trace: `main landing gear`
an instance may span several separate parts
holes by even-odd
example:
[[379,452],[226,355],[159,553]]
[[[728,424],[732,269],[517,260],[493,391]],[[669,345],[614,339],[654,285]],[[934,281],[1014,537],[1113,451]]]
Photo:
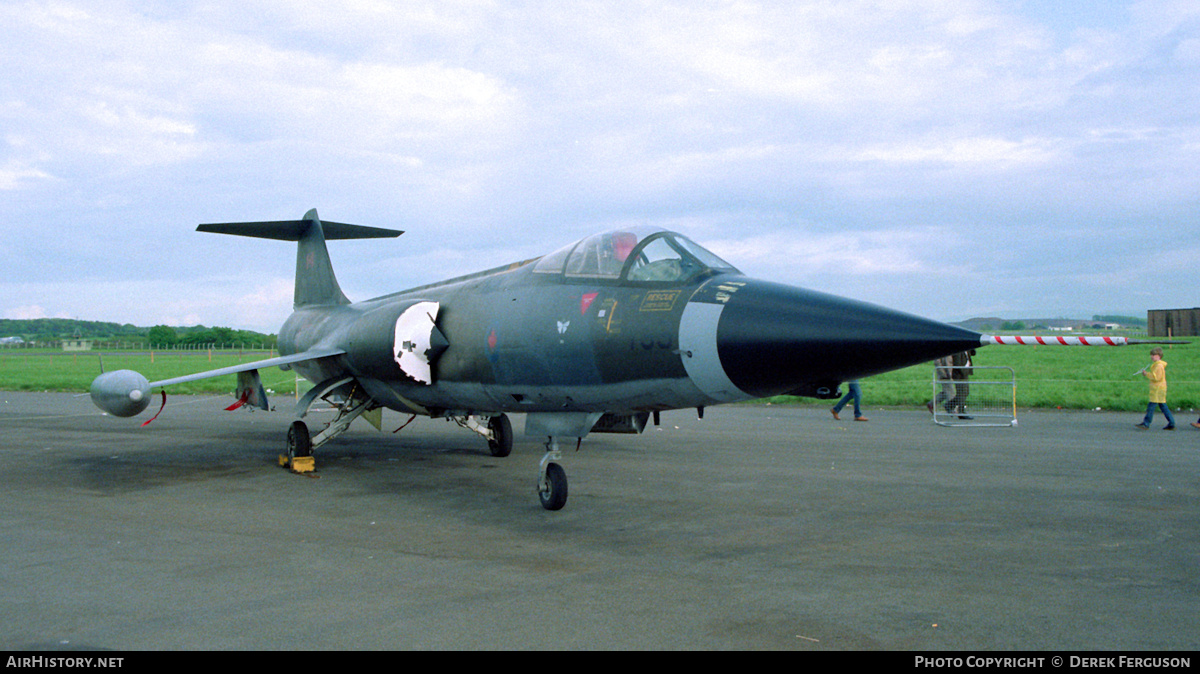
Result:
[[452,417],[457,424],[482,436],[487,440],[490,452],[494,457],[502,458],[510,455],[513,447],[513,432],[511,422],[505,413],[489,417],[466,416],[462,417]]
[[303,421],[295,420],[289,428],[287,435],[287,451],[286,456],[280,458],[281,464],[293,471],[299,473],[311,472],[315,467],[312,452],[313,446],[307,425]]
[[355,419],[372,409],[373,401],[368,397],[352,397],[336,405],[337,415],[326,427],[313,437],[304,421],[294,420],[287,433],[286,455],[279,458],[281,465],[297,473],[307,473],[315,470],[315,461],[312,455],[313,451],[346,431]]

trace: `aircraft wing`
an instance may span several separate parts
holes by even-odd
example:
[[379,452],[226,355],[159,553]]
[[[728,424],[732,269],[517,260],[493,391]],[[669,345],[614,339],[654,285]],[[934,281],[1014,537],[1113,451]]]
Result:
[[148,388],[162,387],[208,378],[244,372],[271,367],[345,354],[344,349],[332,348],[315,348],[300,353],[236,365],[197,373],[149,383]]
[[[97,406],[115,416],[128,417],[140,413],[148,405],[150,393],[153,388],[160,387],[230,374],[239,374],[239,389],[251,388],[251,395],[261,389],[256,370],[345,354],[343,349],[328,347],[317,347],[295,354],[245,363],[149,383],[144,376],[131,370],[117,370],[102,374],[93,381],[91,388],[91,398]],[[256,405],[265,406],[264,396],[258,395]],[[240,373],[253,373],[244,379]],[[248,400],[244,397],[240,404]]]

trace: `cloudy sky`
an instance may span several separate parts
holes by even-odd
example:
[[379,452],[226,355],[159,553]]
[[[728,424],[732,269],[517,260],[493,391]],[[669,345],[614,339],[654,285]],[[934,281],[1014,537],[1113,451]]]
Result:
[[67,317],[147,325],[220,325],[274,332],[291,310],[293,244],[195,233],[198,223],[298,218],[312,206],[327,220],[407,230],[399,240],[332,242],[331,254],[346,293],[357,300],[542,254],[593,232],[625,225],[653,225],[684,232],[748,273],[950,321],[974,316],[1075,317],[1200,305],[1200,4],[1192,0],[896,0],[613,2],[445,0],[253,0],[201,2],[94,0],[0,0],[0,265],[0,318]]

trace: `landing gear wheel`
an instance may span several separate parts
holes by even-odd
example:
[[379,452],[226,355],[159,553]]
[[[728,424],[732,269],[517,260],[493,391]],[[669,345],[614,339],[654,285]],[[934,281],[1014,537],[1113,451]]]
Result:
[[543,507],[548,510],[557,511],[564,507],[568,496],[568,487],[567,478],[564,470],[559,464],[549,463],[546,467],[545,475],[539,486],[539,498]]
[[511,423],[506,414],[503,414],[489,418],[488,428],[492,433],[493,438],[488,440],[489,450],[494,457],[506,457],[511,454],[513,443],[513,435]]
[[298,420],[293,422],[288,431],[287,436],[287,452],[288,466],[290,467],[295,459],[305,457],[311,456],[312,452],[312,444],[310,434],[308,428],[304,422]]

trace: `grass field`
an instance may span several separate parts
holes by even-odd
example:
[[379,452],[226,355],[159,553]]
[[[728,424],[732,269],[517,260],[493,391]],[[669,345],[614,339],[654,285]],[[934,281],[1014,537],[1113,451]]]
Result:
[[[1150,344],[1118,347],[1008,346],[990,346],[978,349],[974,365],[1012,368],[1016,382],[1017,408],[1048,408],[1144,411],[1148,400],[1146,379],[1136,373],[1150,362]],[[933,397],[932,364],[924,364],[861,380],[865,405],[920,407]],[[1200,343],[1181,345],[1164,345],[1164,359],[1167,363],[1168,401],[1173,410],[1200,410]],[[978,371],[979,379],[987,371]]]
[[[1144,378],[1134,374],[1149,362],[1149,345],[1118,347],[990,346],[978,350],[975,365],[1011,367],[1015,373],[1018,408],[1048,408],[1144,411],[1148,392]],[[174,351],[100,354],[93,352],[70,353],[27,350],[0,350],[0,390],[85,392],[101,370],[131,369],[142,373],[151,381],[273,357],[271,352]],[[931,363],[862,379],[865,405],[921,408],[933,395]],[[1168,380],[1168,401],[1173,409],[1187,411],[1200,409],[1200,343],[1164,346]],[[236,376],[231,375],[171,387],[171,393],[229,393],[235,388]],[[271,368],[261,372],[264,386],[278,395],[295,396],[296,379],[293,373]],[[776,402],[827,405],[807,398],[776,398]],[[302,390],[309,386],[301,380]]]
[[[134,370],[154,381],[275,357],[278,353],[265,351],[203,351],[119,352],[98,353],[94,352],[66,353],[59,351],[9,350],[0,352],[0,390],[17,391],[51,391],[88,392],[92,381],[101,371]],[[231,393],[236,386],[236,374],[171,386],[170,393]],[[264,387],[280,394],[295,395],[296,375],[275,368],[260,371]]]

